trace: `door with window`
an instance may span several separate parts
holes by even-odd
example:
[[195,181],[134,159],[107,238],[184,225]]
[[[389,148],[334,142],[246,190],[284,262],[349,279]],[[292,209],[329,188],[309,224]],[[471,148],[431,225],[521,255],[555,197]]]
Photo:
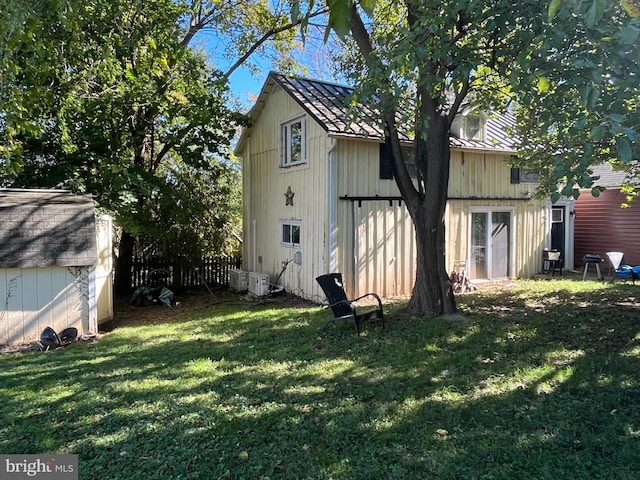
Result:
[[512,252],[512,213],[508,211],[485,211],[471,213],[471,239],[469,274],[471,279],[493,279],[509,277],[511,273],[510,268]]
[[560,252],[561,252],[561,259],[565,259],[565,207],[553,207],[552,210],[551,237],[551,248]]

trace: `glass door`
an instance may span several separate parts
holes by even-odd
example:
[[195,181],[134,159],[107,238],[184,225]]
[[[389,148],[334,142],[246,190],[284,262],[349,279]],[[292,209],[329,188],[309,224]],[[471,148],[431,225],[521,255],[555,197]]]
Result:
[[511,212],[505,211],[472,212],[471,220],[470,273],[471,279],[487,279],[504,278],[510,276],[511,240]]

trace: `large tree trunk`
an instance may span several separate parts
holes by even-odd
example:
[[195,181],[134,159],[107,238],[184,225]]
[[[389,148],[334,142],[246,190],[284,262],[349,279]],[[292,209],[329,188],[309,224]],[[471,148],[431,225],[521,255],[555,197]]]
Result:
[[429,201],[430,194],[418,209],[414,223],[416,242],[416,277],[413,291],[409,302],[408,309],[411,313],[420,314],[427,312],[450,314],[456,312],[456,305],[450,282],[446,271],[444,247],[445,243],[445,226],[443,216],[438,217],[431,205],[426,205]]
[[118,254],[115,263],[114,291],[118,294],[130,294],[132,291],[132,278],[133,256],[135,242],[135,238],[129,232],[123,231],[119,245]]
[[417,256],[416,280],[408,308],[410,312],[418,314],[429,312],[449,314],[456,312],[456,304],[445,263],[445,214],[449,176],[450,157],[449,140],[449,126],[445,116],[432,116],[426,141],[416,139],[416,161],[422,167],[425,189],[424,193],[407,204],[414,223]]
[[[443,115],[437,105],[437,100],[432,99],[426,83],[418,81],[416,101],[417,108],[415,127],[415,159],[420,178],[418,190],[409,175],[404,161],[396,123],[396,113],[397,105],[391,89],[382,89],[377,92],[393,154],[394,176],[400,192],[414,223],[417,248],[416,280],[408,308],[411,313],[422,314],[429,312],[440,314],[447,314],[456,312],[455,300],[445,265],[445,211],[447,200],[450,161],[449,136],[450,119]],[[357,9],[357,1],[351,4],[350,29],[364,59],[372,70],[383,72],[387,69],[376,57],[371,39]],[[433,66],[425,65],[419,68],[421,77],[433,74]]]

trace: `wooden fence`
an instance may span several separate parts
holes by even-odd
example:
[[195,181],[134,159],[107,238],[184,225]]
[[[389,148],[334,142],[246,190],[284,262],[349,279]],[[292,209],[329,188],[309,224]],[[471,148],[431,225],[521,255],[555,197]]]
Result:
[[132,285],[134,289],[144,285],[155,286],[164,284],[173,291],[181,291],[203,287],[203,280],[209,287],[228,286],[229,282],[229,270],[233,268],[240,268],[241,262],[241,257],[220,256],[216,257],[204,258],[198,265],[154,257],[149,258],[139,257],[134,258],[133,264]]

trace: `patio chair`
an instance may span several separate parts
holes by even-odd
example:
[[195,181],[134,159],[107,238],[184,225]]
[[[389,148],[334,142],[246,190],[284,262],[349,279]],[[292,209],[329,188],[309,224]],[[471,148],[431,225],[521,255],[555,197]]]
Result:
[[562,275],[562,263],[561,252],[554,249],[545,249],[543,252],[543,270],[546,272],[550,272],[553,277],[556,270]]
[[[347,297],[343,285],[341,273],[331,273],[317,277],[316,280],[322,289],[328,301],[328,306],[332,311],[334,318],[328,320],[324,327],[325,330],[330,324],[345,321],[353,321],[355,326],[356,332],[359,336],[362,324],[367,321],[374,319],[380,319],[384,329],[384,318],[382,302],[379,296],[374,293],[368,293],[357,298],[350,300]],[[357,307],[354,303],[367,297],[371,297],[376,300],[377,305]]]
[[623,252],[605,252],[609,260],[610,264],[608,272],[608,277],[613,281],[611,273],[612,268],[615,273],[615,278],[625,281],[628,280],[632,280],[632,282],[635,286],[635,280],[640,278],[640,273],[638,267],[632,267],[628,265],[622,264],[623,256],[624,256]]

